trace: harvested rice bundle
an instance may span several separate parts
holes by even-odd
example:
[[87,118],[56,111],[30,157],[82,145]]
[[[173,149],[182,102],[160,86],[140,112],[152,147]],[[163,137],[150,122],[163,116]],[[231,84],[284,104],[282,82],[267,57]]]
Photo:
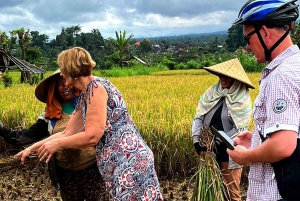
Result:
[[198,167],[198,172],[196,173],[196,177],[193,194],[190,201],[225,201],[229,200],[229,192],[227,186],[224,184],[220,169],[215,157],[213,150],[214,146],[214,137],[209,128],[203,128],[201,131],[200,140],[201,146],[206,147],[208,151],[202,151],[200,154],[200,159]]

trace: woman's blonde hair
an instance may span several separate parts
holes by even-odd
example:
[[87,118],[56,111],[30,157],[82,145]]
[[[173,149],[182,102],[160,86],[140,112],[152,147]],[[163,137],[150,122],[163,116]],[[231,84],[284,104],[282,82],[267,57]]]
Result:
[[82,76],[87,76],[91,75],[92,71],[96,64],[89,53],[89,52],[82,48],[78,47],[74,47],[69,49],[68,49],[61,52],[58,56],[57,62],[61,69],[62,74],[63,74],[72,78],[76,78]]

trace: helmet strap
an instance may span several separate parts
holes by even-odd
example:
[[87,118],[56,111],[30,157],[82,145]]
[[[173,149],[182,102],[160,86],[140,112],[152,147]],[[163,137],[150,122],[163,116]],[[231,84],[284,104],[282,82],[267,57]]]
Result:
[[255,29],[256,31],[261,44],[264,49],[266,63],[267,62],[271,61],[271,52],[284,40],[289,33],[290,29],[285,26],[286,27],[284,27],[286,31],[284,35],[283,35],[269,50],[266,46],[259,31],[260,29],[260,27],[255,27]]

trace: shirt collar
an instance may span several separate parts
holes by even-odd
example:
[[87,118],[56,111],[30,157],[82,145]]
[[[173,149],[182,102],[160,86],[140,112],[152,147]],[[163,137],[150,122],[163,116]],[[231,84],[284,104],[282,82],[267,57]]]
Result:
[[267,65],[262,71],[262,79],[269,75],[271,71],[272,71],[279,65],[288,57],[294,54],[299,52],[299,47],[297,45],[293,45],[291,46],[281,53],[276,57],[269,63]]

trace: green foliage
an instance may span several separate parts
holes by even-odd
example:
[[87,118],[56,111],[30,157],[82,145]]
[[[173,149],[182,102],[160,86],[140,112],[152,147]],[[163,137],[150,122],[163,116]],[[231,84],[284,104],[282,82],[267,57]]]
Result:
[[9,42],[7,34],[5,32],[1,32],[0,30],[0,43],[1,43],[4,50],[7,51],[7,46]]
[[[215,39],[217,37],[220,43],[224,43],[227,37],[227,36],[226,32],[222,31],[223,32],[204,34],[196,34],[176,35],[172,36],[152,37],[147,38],[152,42],[158,42],[162,44],[162,47],[168,48],[170,45],[175,44],[183,44],[187,45],[198,44],[207,44],[212,43]],[[142,40],[142,38],[137,38],[137,40]]]
[[292,36],[292,40],[294,44],[298,45],[300,48],[300,23],[296,24],[295,23],[295,27],[294,34]]
[[129,55],[128,49],[129,43],[131,39],[134,35],[132,33],[127,39],[126,36],[126,32],[124,29],[123,33],[119,32],[119,35],[117,31],[115,32],[116,38],[117,39],[110,38],[108,39],[112,47],[112,51],[108,57],[111,61],[118,65],[121,65],[123,60],[124,60],[129,57],[130,53]]
[[238,51],[238,58],[241,63],[243,67],[246,72],[261,72],[261,70],[267,65],[265,64],[261,64],[257,63],[256,59],[252,53],[247,53],[249,54],[242,53],[241,48]]
[[12,77],[7,74],[3,74],[2,77],[3,83],[5,88],[7,88],[12,86]]
[[30,46],[31,42],[30,35],[30,30],[28,29],[26,30],[22,27],[18,29],[16,29],[10,32],[12,34],[10,35],[17,36],[18,38],[18,43],[22,51],[22,59],[25,60],[25,54],[27,50]]
[[239,25],[232,25],[228,30],[228,36],[226,40],[227,50],[233,52],[240,47],[245,47],[246,45],[245,41],[243,39],[243,26]]
[[41,80],[39,74],[34,74],[29,82],[31,84],[29,85],[38,84]]
[[175,66],[176,62],[172,61],[165,56],[164,58],[163,56],[162,63],[167,66],[169,70],[174,70],[175,68]]
[[54,71],[59,68],[57,61],[58,60],[53,60],[52,59],[51,64],[47,69],[47,70]]
[[188,66],[186,65],[182,62],[180,62],[180,63],[175,65],[175,70],[179,70],[188,69]]
[[144,65],[136,65],[134,66],[129,68],[125,68],[116,66],[114,66],[109,70],[94,71],[94,75],[104,77],[124,77],[142,75],[149,75],[153,73],[153,72],[164,71],[168,70],[168,68],[162,65],[152,66],[153,67],[148,67]]
[[213,60],[206,59],[202,61],[201,62],[201,66],[203,67],[207,67],[212,66],[216,64]]
[[153,49],[149,40],[148,39],[144,39],[140,42],[140,46],[138,48],[141,53],[147,53],[151,52],[152,48]]
[[105,62],[105,65],[106,69],[111,69],[113,66],[113,62],[109,60]]
[[26,52],[25,56],[25,60],[31,63],[35,63],[34,62],[39,60],[41,58],[42,54],[40,50],[36,48],[28,48],[28,50]]
[[191,60],[187,62],[187,69],[200,69],[200,64],[194,60]]

